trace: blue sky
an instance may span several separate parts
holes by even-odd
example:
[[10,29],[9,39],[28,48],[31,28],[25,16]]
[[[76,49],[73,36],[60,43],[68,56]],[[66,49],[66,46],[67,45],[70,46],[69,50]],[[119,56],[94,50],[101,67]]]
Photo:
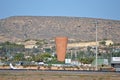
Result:
[[100,18],[107,19],[120,20],[120,0],[0,0],[0,19],[12,16],[64,16],[79,17],[83,17]]

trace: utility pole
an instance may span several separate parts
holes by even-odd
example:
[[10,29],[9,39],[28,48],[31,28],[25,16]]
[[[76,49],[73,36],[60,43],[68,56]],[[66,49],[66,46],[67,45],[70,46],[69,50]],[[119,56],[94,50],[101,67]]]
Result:
[[97,68],[98,62],[98,37],[97,39],[98,35],[97,26],[98,22],[97,21],[95,25],[96,29],[96,70],[98,70],[98,66]]
[[94,25],[95,23],[96,33],[96,58],[95,62],[96,60],[95,65],[95,70],[98,70],[98,65],[97,67],[98,63],[98,33],[97,26],[98,22],[96,20],[95,22]]

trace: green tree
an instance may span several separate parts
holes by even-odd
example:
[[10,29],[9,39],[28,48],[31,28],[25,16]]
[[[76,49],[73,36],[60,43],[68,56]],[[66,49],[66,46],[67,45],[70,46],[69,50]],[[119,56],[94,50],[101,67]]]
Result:
[[8,57],[12,55],[13,56],[16,52],[20,51],[18,52],[23,52],[25,48],[24,49],[24,45],[12,43],[7,41],[7,42],[2,43],[0,44],[1,48],[1,54],[7,55]]
[[15,61],[21,61],[25,60],[24,55],[23,53],[19,53],[15,54],[15,55],[13,59]]
[[102,41],[98,43],[105,46],[106,45],[106,41],[104,39],[103,41]]
[[42,58],[41,54],[38,54],[34,56],[34,61],[38,62],[43,61],[43,56]]
[[43,45],[47,44],[46,40],[38,40],[36,43],[37,46],[38,44],[38,47],[42,47]]
[[93,57],[89,57],[91,58],[87,57],[85,58],[80,58],[79,61],[84,64],[91,64],[95,58]]
[[40,53],[42,54],[37,54],[35,57],[35,61],[39,62],[40,61],[47,61],[49,57],[50,59],[52,57],[50,53]]

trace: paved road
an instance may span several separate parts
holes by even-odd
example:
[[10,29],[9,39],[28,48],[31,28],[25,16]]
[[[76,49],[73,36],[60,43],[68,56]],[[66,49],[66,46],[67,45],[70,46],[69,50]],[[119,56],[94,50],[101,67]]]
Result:
[[15,72],[13,73],[17,72],[21,72],[24,71],[24,72],[28,71],[39,72],[51,72],[55,73],[53,72],[57,73],[55,72],[60,73],[64,73],[77,74],[105,74],[112,73],[116,73],[120,74],[120,72],[115,72],[101,71],[85,71],[77,70],[73,71],[59,70],[43,70],[45,71],[41,70],[32,70],[34,69],[28,70],[23,69],[25,70],[18,70],[4,69],[0,69],[0,73],[5,72]]

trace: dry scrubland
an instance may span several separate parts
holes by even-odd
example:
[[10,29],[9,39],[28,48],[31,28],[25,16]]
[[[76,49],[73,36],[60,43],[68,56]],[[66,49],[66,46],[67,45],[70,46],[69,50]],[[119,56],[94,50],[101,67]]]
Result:
[[63,17],[57,16],[59,17],[51,16],[52,17],[48,16],[15,16],[13,17],[6,18],[4,19],[0,19],[0,40],[1,42],[6,41],[13,41],[13,42],[29,39],[49,39],[47,40],[52,39],[57,36],[66,36],[70,39],[72,39],[84,41],[95,41],[95,26],[94,22],[97,21],[98,23],[98,40],[101,40],[106,39],[111,40],[115,42],[119,42],[120,40],[120,21],[114,20],[101,19],[91,18],[73,17]]
[[120,73],[106,72],[108,73],[96,73],[98,74],[94,73],[79,73],[65,72],[67,73],[63,72],[65,73],[61,72],[52,72],[38,71],[4,71],[0,72],[0,80],[120,80]]

